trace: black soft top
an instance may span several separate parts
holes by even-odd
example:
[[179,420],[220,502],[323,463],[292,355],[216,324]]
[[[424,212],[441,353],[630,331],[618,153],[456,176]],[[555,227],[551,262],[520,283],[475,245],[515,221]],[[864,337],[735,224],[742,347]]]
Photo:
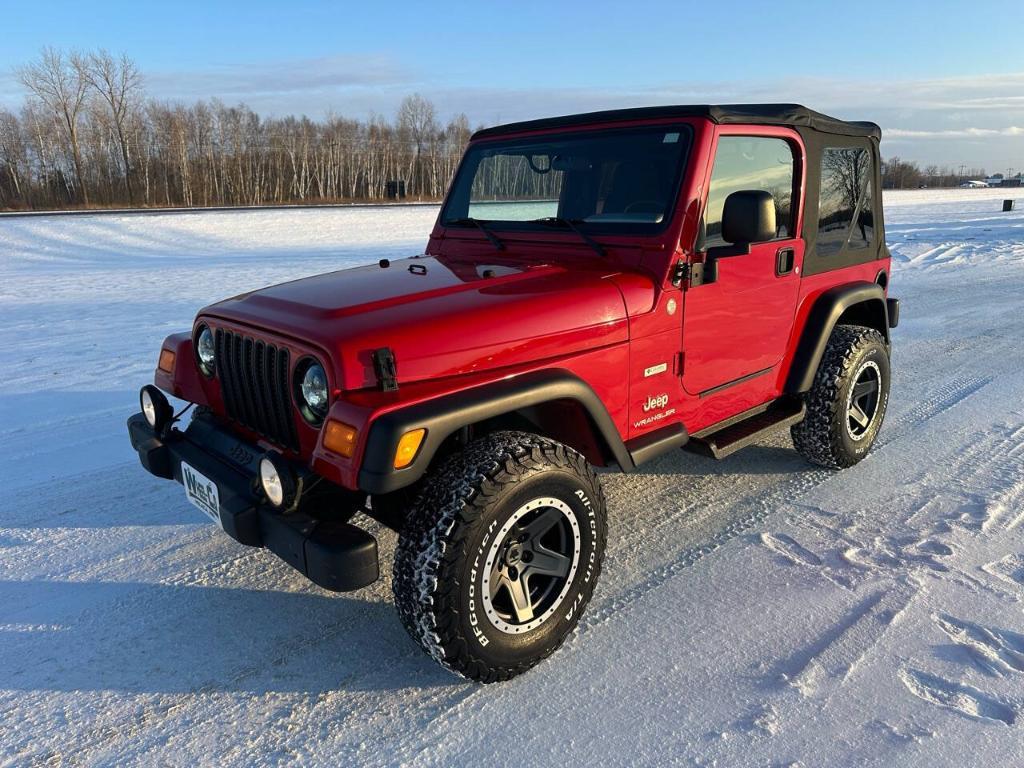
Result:
[[692,105],[658,106],[601,111],[511,123],[480,130],[473,135],[473,139],[488,138],[521,132],[587,125],[595,123],[685,117],[702,117],[719,124],[739,124],[782,125],[814,130],[823,133],[881,139],[880,127],[873,122],[845,121],[820,113],[798,104],[730,104],[726,105]]

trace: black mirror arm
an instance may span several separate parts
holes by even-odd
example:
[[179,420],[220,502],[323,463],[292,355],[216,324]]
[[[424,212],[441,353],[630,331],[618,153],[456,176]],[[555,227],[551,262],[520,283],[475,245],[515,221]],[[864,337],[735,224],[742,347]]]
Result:
[[709,248],[706,253],[706,260],[713,260],[737,256],[749,255],[751,251],[751,243],[735,243]]
[[697,252],[696,257],[703,256],[703,262],[694,262],[691,266],[690,279],[690,287],[717,282],[718,276],[718,263],[719,259],[737,256],[748,255],[751,249],[749,243],[738,243],[713,247],[706,250],[703,254]]
[[673,286],[679,287],[685,282],[689,288],[716,282],[718,278],[718,259],[746,255],[751,252],[751,243],[737,243],[713,247],[702,251],[696,251],[690,261],[677,261],[673,268],[670,281]]

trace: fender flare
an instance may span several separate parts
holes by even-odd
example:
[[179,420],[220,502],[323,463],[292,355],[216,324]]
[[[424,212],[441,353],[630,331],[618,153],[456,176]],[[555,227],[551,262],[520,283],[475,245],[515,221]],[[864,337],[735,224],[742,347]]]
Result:
[[[635,469],[635,462],[603,403],[587,383],[566,370],[554,369],[526,373],[421,402],[383,414],[371,422],[358,478],[359,489],[371,494],[386,494],[410,485],[422,477],[441,444],[459,429],[485,420],[546,402],[570,400],[579,403],[586,411],[614,459],[624,471]],[[408,431],[426,427],[424,442],[412,464],[402,469],[394,469],[392,462],[400,437]]]
[[801,394],[810,390],[829,339],[835,326],[846,311],[860,304],[872,304],[871,312],[879,312],[881,329],[887,345],[890,341],[888,308],[884,289],[876,283],[859,282],[851,284],[836,286],[825,291],[816,299],[801,333],[801,337],[787,377],[785,392],[792,394]]

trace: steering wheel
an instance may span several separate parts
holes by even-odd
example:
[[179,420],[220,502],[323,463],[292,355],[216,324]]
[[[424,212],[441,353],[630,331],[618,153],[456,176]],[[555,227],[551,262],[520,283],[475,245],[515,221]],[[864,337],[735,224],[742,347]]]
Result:
[[527,163],[534,172],[540,175],[544,175],[551,172],[552,168],[552,160],[550,156],[547,156],[548,164],[546,168],[539,167],[535,164],[533,155],[526,155]]
[[640,200],[625,206],[623,213],[659,213],[663,210],[663,205],[660,201],[652,200]]

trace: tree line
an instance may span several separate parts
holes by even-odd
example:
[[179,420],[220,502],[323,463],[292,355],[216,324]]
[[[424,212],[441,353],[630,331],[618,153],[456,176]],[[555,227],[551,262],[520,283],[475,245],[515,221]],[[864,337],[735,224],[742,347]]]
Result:
[[946,166],[929,165],[923,168],[917,162],[904,160],[897,157],[882,160],[881,170],[882,174],[882,185],[884,189],[902,189],[926,187],[955,187],[967,180],[981,180],[987,177],[986,170],[979,168],[969,168],[962,166],[956,169]]
[[[303,117],[263,118],[243,104],[229,106],[216,99],[185,104],[149,99],[141,72],[133,60],[104,51],[67,53],[47,47],[36,60],[15,71],[28,96],[19,111],[0,109],[0,209],[248,205],[382,200],[400,195],[429,200],[442,198],[472,130],[464,114],[442,124],[432,103],[416,93],[405,98],[392,119],[378,115],[362,120],[331,115],[319,121]],[[883,161],[882,176],[884,188],[915,188],[923,186],[954,186],[966,179],[984,178],[985,170],[926,166],[894,157]],[[515,184],[529,186],[537,180],[523,167],[510,163],[495,178],[512,176]]]
[[217,100],[180,104],[148,99],[138,66],[127,56],[116,57],[105,51],[69,54],[46,48],[38,59],[15,72],[28,95],[19,112],[0,109],[0,209],[44,209],[78,207],[248,205],[379,200],[402,193],[417,199],[441,198],[472,131],[464,114],[441,124],[430,101],[415,93],[403,100],[393,120],[378,115],[362,121],[332,115],[320,121],[304,117],[263,118],[245,105],[229,106]]

